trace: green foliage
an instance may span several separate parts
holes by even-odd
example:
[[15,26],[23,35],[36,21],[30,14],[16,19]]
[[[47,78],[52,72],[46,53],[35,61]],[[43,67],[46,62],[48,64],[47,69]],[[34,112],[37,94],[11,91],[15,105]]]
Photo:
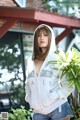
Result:
[[[47,4],[52,0],[42,0],[44,7],[44,9],[51,12],[58,13],[58,8],[56,6],[54,7],[55,6],[51,7],[51,5]],[[58,0],[53,1],[55,2],[56,5]]]
[[1,69],[5,69],[5,68],[11,73],[13,70],[15,72],[16,70],[17,72],[21,64],[21,56],[19,52],[20,50],[19,40],[14,40],[14,42],[13,42],[9,44],[10,43],[7,44],[3,42],[4,43],[0,42],[0,63]]
[[[74,113],[74,116],[76,114],[80,115],[80,107],[78,108],[77,109]],[[80,120],[80,116],[79,118],[74,119],[76,120]]]
[[57,67],[55,69],[63,71],[62,72],[62,73],[60,77],[62,78],[65,74],[66,76],[66,77],[69,82],[69,87],[72,87],[70,86],[75,85],[75,86],[79,92],[80,90],[80,53],[77,49],[73,48],[69,53],[65,53],[61,50],[58,52],[56,54],[58,58],[56,61],[51,61],[50,64],[56,64]]
[[16,99],[19,104],[24,104],[25,100],[24,101],[25,95],[24,91],[25,93],[23,84],[19,83],[21,84],[19,84],[15,86],[14,87],[14,94],[11,94],[11,98]]
[[[80,13],[80,0],[42,0],[44,5],[44,9],[45,9],[51,12],[56,12],[57,13],[66,15],[74,17],[78,17],[77,14],[77,12]],[[49,6],[49,2],[52,2],[51,6],[50,4]],[[69,11],[70,8],[70,13]],[[76,8],[77,8],[77,9],[76,10]]]
[[12,108],[12,113],[9,113],[9,120],[31,120],[31,117],[32,109],[26,110],[24,106],[21,106],[21,108],[13,109]]
[[[8,33],[4,36],[5,37],[1,39],[0,44],[0,71],[1,69],[0,73],[0,77],[2,80],[0,82],[0,91],[12,91],[15,93],[9,95],[11,96],[8,97],[12,98],[18,102],[18,104],[23,104],[24,102],[24,94],[25,96],[24,89],[24,85],[23,81],[24,83],[22,64],[22,60],[21,47],[21,43],[18,33],[17,36],[13,33]],[[4,81],[3,78],[4,74],[5,76],[5,70],[7,71],[6,74],[11,74],[13,76],[8,77],[8,75],[6,77]],[[1,87],[2,85],[2,89]]]

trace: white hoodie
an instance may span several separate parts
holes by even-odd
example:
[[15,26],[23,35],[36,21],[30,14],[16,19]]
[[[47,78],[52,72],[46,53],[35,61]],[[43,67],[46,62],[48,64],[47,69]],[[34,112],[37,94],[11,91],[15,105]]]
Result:
[[[69,96],[73,89],[73,88],[69,87],[71,88],[68,87],[68,82],[64,79],[59,80],[59,77],[60,71],[55,70],[53,69],[54,67],[53,65],[49,64],[49,61],[55,60],[56,58],[56,56],[54,52],[56,49],[55,45],[55,41],[54,34],[52,28],[47,25],[43,24],[39,25],[35,31],[36,31],[39,27],[44,26],[45,26],[49,28],[52,34],[52,36],[50,48],[49,52],[45,60],[42,65],[38,75],[37,77],[35,70],[34,61],[33,62],[32,58],[33,57],[29,58],[27,68],[27,72],[26,89],[26,95],[25,99],[27,103],[28,101],[30,105],[30,107],[34,109],[34,112],[38,113],[47,114],[51,112],[62,105],[64,103],[67,101],[67,97]],[[34,36],[35,34],[35,33],[34,31]]]

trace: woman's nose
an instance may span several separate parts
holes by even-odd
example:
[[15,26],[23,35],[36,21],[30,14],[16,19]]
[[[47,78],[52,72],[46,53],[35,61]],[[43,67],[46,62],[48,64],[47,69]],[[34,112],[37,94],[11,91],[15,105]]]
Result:
[[43,38],[43,36],[45,35],[41,34],[41,38]]

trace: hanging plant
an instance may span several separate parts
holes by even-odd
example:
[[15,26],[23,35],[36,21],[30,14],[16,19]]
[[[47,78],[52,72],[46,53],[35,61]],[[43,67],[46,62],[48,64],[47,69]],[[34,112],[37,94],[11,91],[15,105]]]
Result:
[[61,74],[60,78],[62,78],[65,74],[66,76],[66,78],[69,82],[69,87],[72,87],[70,86],[75,85],[75,86],[79,92],[80,90],[80,53],[77,49],[73,48],[72,49],[69,53],[65,53],[61,50],[58,52],[54,54],[56,54],[58,59],[55,61],[50,61],[50,64],[57,64],[54,66],[58,66],[54,68],[57,70],[61,70]]

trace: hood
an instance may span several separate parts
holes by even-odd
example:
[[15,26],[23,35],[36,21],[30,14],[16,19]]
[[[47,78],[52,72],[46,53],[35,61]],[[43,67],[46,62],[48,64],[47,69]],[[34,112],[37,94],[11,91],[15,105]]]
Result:
[[[45,24],[42,24],[40,25],[35,29],[33,39],[34,40],[35,32],[36,32],[38,28],[40,28],[44,26],[48,27],[48,28],[51,32],[52,35],[50,47],[48,54],[55,52],[56,50],[55,38],[53,29],[49,26]],[[34,45],[33,48],[34,50]],[[32,42],[34,43],[34,41]]]

